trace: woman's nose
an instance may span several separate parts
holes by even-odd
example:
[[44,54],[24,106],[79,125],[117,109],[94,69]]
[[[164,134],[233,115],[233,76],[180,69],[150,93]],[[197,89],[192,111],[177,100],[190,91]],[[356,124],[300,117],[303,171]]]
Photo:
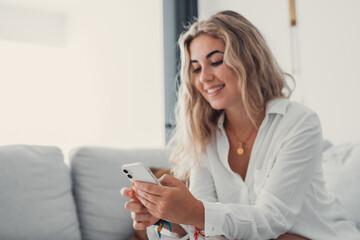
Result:
[[200,82],[205,83],[205,82],[213,80],[213,73],[207,68],[203,68],[200,75]]

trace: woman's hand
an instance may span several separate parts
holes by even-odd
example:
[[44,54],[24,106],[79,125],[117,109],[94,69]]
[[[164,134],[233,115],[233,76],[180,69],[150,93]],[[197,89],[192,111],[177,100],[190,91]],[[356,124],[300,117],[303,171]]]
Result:
[[151,215],[140,201],[137,199],[136,194],[133,189],[134,188],[122,188],[120,192],[123,196],[131,199],[131,201],[126,202],[124,208],[125,206],[125,209],[131,212],[131,216],[133,220],[133,225],[134,229],[139,230],[143,230],[147,228],[149,226],[157,222],[160,219]]
[[137,197],[150,214],[157,218],[165,220],[174,223],[192,225],[200,229],[204,229],[204,208],[203,203],[195,198],[181,181],[165,173],[159,180],[163,186],[160,186],[143,182],[135,182],[135,190],[137,194]]

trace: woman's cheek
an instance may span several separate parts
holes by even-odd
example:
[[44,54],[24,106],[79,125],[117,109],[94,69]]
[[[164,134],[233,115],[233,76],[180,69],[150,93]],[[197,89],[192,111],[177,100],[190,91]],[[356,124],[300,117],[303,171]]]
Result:
[[203,85],[201,84],[199,80],[196,80],[195,85],[196,90],[206,99],[206,95],[203,89]]

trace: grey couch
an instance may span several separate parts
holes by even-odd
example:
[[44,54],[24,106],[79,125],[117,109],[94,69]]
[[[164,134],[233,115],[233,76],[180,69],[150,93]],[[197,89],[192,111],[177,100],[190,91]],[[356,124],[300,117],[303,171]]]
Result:
[[[169,168],[168,153],[163,149],[119,149],[92,147],[85,147],[74,149],[70,154],[70,164],[65,166],[63,154],[59,148],[46,146],[11,145],[0,147],[0,240],[117,240],[128,239],[133,235],[132,221],[128,212],[122,207],[127,200],[118,193],[123,186],[130,186],[130,183],[121,172],[121,164],[142,161],[150,167],[156,167]],[[328,143],[324,150],[323,159],[324,178],[327,182],[328,189],[335,194],[360,229],[360,189],[357,185],[360,181],[360,143],[354,143],[334,146]]]
[[169,167],[167,152],[163,149],[117,149],[93,147],[84,147],[73,150],[70,154],[70,164],[66,165],[61,151],[58,147],[46,146],[10,145],[0,147],[0,240],[78,240],[82,239],[93,240],[112,240],[129,239],[133,233],[132,222],[130,215],[123,207],[126,199],[119,194],[120,189],[125,186],[129,187],[130,183],[121,172],[121,164],[139,161],[143,161],[150,167]]

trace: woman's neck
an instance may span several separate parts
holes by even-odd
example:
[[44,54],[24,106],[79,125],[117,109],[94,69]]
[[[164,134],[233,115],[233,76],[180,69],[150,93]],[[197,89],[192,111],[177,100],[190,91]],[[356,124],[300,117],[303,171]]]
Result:
[[235,109],[225,109],[225,127],[230,127],[234,132],[240,136],[241,135],[246,135],[251,132],[255,131],[260,125],[265,116],[264,110],[256,116],[254,116],[255,126],[254,123],[246,112],[244,107],[238,107]]

